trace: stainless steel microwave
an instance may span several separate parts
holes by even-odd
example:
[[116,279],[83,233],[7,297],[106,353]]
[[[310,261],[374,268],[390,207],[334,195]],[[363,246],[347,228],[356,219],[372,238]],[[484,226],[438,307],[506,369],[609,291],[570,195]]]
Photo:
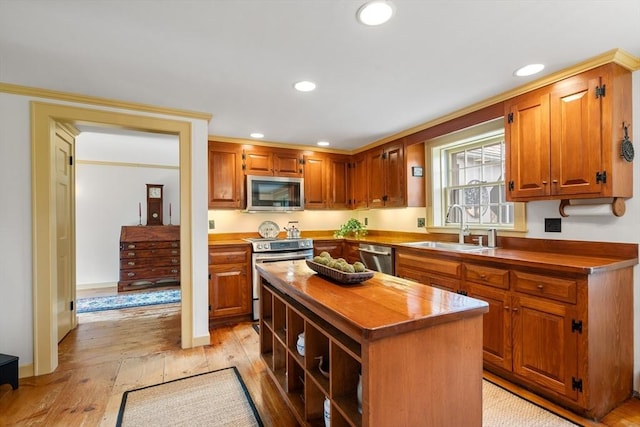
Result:
[[261,176],[247,175],[247,196],[246,211],[295,211],[304,209],[304,183],[303,178]]

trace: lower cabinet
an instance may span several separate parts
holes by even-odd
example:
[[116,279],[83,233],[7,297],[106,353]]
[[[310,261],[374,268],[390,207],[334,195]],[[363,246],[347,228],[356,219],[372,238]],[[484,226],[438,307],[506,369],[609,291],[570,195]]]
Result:
[[302,307],[295,308],[286,301],[285,296],[273,289],[269,289],[263,285],[261,289],[260,353],[267,366],[267,370],[284,396],[298,421],[301,425],[324,426],[324,417],[325,399],[328,405],[332,426],[363,426],[362,414],[359,410],[358,390],[362,366],[360,345]]
[[246,317],[250,318],[252,309],[251,305],[252,301],[251,288],[252,284],[250,263],[251,253],[249,245],[227,245],[223,246],[209,246],[209,320],[225,320],[229,318],[238,319]]
[[400,248],[396,248],[395,255],[395,266],[396,276],[452,292],[462,293],[460,282],[462,263],[457,260],[436,258],[429,256],[425,256],[423,251]]
[[599,419],[632,395],[633,355],[633,281],[632,268],[591,274],[563,273],[541,269],[523,271],[507,265],[484,264],[464,262],[463,267],[463,287],[468,296],[485,301],[489,304],[489,312],[483,316],[483,360],[486,369],[534,391],[547,398],[594,419]]
[[343,240],[339,239],[333,239],[329,240],[314,240],[313,244],[314,256],[318,255],[325,251],[329,253],[333,258],[338,258],[343,257]]

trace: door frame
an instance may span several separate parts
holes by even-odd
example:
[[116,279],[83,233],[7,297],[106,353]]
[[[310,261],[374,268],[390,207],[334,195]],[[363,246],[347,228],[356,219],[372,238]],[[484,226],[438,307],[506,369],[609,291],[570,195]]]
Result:
[[[32,101],[31,107],[32,190],[33,298],[34,376],[52,373],[58,365],[57,319],[53,308],[57,290],[56,256],[55,182],[52,178],[54,161],[54,140],[56,123],[99,126],[177,135],[179,140],[180,212],[181,224],[180,235],[181,273],[181,348],[193,347],[193,298],[191,274],[193,270],[191,232],[191,151],[191,122],[111,111],[106,111]],[[76,260],[72,259],[74,270]]]

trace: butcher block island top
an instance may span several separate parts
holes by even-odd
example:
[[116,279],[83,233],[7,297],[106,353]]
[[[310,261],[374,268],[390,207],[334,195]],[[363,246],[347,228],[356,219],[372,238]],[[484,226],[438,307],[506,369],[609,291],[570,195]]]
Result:
[[486,302],[416,283],[390,275],[376,272],[373,278],[358,284],[341,284],[323,277],[307,267],[303,260],[272,263],[264,263],[257,266],[261,275],[274,287],[320,315],[326,320],[346,329],[344,332],[357,341],[366,340],[373,340],[405,332],[488,312],[488,306]]
[[323,277],[310,269],[304,260],[258,264],[257,268],[260,276],[260,351],[270,376],[301,425],[324,425],[325,406],[330,407],[331,425],[346,426],[434,426],[451,425],[482,426],[482,352],[483,314],[488,312],[488,303],[381,273],[359,284],[342,284]]

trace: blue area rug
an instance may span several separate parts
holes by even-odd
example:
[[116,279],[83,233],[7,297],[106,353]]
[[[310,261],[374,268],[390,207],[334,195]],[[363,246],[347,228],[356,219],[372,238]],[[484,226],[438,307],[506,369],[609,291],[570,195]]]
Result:
[[77,299],[76,313],[83,313],[135,307],[179,302],[181,299],[180,289],[176,290],[163,290],[150,292],[125,294],[111,296],[84,298]]

